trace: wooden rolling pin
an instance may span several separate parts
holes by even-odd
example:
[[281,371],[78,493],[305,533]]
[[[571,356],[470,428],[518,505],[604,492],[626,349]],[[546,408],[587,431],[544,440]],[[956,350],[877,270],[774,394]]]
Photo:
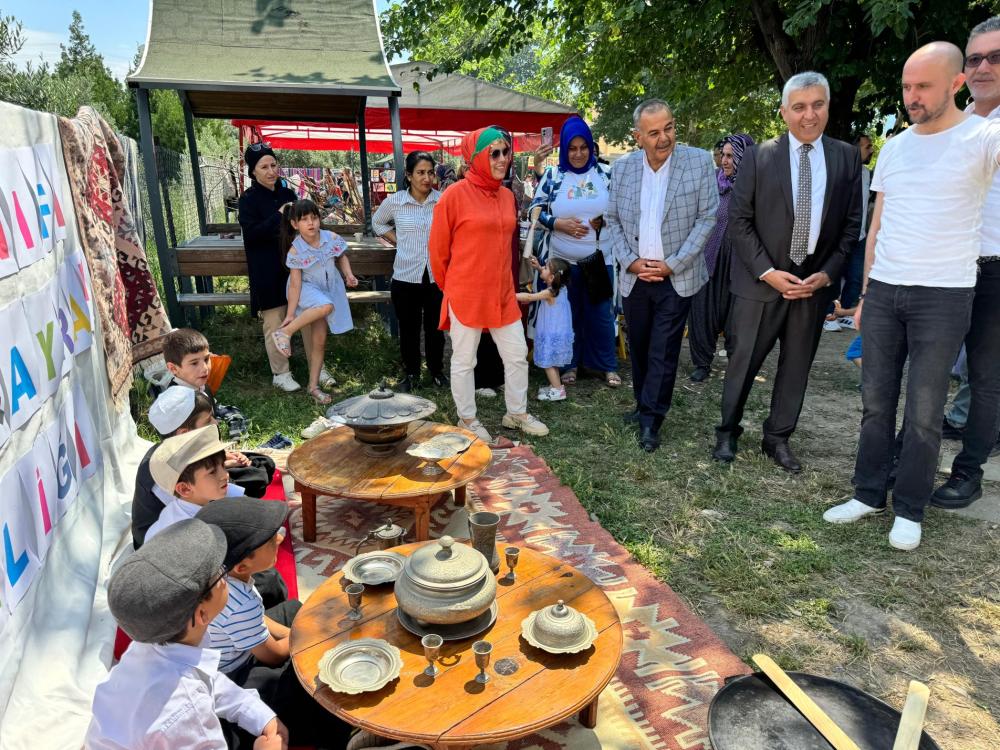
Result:
[[793,705],[827,740],[837,750],[861,750],[847,735],[771,658],[763,654],[756,654],[751,658],[757,666],[778,688]]
[[929,690],[927,686],[917,681],[910,681],[909,687],[894,744],[892,750],[918,750],[920,742],[924,720],[929,698]]

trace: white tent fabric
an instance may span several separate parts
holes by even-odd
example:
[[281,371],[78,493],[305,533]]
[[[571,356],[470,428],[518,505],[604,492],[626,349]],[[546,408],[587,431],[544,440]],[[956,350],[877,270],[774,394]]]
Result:
[[[30,495],[31,486],[20,466],[74,404],[78,420],[85,402],[91,426],[87,459],[97,463],[90,474],[77,468],[75,493],[67,493],[65,507],[56,507],[54,487],[49,487],[47,508],[42,502],[44,532],[34,550],[15,538],[18,522],[24,528],[26,507],[8,494],[0,499],[0,526],[4,531],[0,569],[6,586],[17,574],[32,575],[27,589],[13,598],[0,586],[0,746],[4,750],[60,750],[80,747],[89,719],[93,691],[110,666],[115,627],[106,605],[106,584],[113,553],[124,546],[129,521],[128,510],[138,462],[149,445],[138,438],[130,414],[113,412],[98,317],[91,308],[94,342],[85,350],[79,346],[60,378],[49,383],[52,391],[23,424],[13,428],[10,379],[2,383],[3,427],[11,430],[0,450],[0,484],[21,469],[22,501]],[[27,311],[29,297],[65,280],[60,271],[80,248],[55,116],[0,103],[0,190],[8,200],[12,182],[18,179],[11,166],[29,164],[33,152],[48,160],[56,177],[51,181],[65,222],[64,237],[52,237],[54,205],[34,196],[31,203],[18,203],[33,218],[50,222],[45,230],[47,252],[0,281],[0,329],[22,300]],[[12,227],[0,219],[9,250]],[[63,497],[62,481],[71,477],[52,475]],[[0,358],[12,356],[9,350],[0,352]]]

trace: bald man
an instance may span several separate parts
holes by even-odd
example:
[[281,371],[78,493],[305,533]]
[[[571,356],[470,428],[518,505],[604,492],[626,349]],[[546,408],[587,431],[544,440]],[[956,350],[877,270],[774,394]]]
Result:
[[914,550],[921,542],[921,523],[932,492],[941,438],[941,415],[947,396],[949,374],[969,326],[976,279],[985,196],[1000,166],[1000,123],[959,111],[953,99],[965,81],[963,53],[953,44],[936,41],[917,50],[905,63],[902,78],[903,99],[912,126],[887,142],[879,156],[871,188],[877,196],[866,248],[864,286],[856,320],[862,332],[863,355],[862,382],[863,412],[854,478],[854,498],[825,512],[827,522],[850,523],[885,510],[894,452],[894,437],[904,364],[909,360],[903,436],[893,491],[894,522],[888,541],[895,549]]

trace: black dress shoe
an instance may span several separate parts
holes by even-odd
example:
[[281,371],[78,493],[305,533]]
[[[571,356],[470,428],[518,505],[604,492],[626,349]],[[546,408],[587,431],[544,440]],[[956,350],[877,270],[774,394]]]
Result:
[[652,453],[660,446],[660,440],[657,432],[648,427],[642,427],[639,439],[639,445],[648,453]]
[[775,463],[783,469],[792,473],[797,473],[801,471],[801,464],[792,452],[787,442],[782,442],[775,444],[769,444],[765,442],[761,447],[763,452],[774,460]]
[[409,393],[417,387],[419,380],[417,376],[413,375],[406,375],[396,383],[393,389],[395,392],[402,393]]
[[942,439],[953,440],[962,440],[964,433],[964,427],[956,427],[949,422],[947,418],[944,418],[942,424]]
[[716,445],[712,452],[712,458],[717,461],[728,463],[734,461],[737,449],[737,438],[730,436],[717,436]]
[[933,506],[946,509],[966,508],[982,496],[981,480],[967,478],[961,474],[953,474],[943,485],[935,490],[930,501]]
[[441,388],[447,387],[450,385],[450,381],[447,376],[442,373],[437,373],[432,376],[432,381],[435,386]]
[[639,411],[638,408],[628,412],[623,415],[623,422],[627,425],[639,424],[640,418]]
[[708,378],[710,374],[710,367],[697,366],[690,376],[690,380],[694,382],[702,382]]

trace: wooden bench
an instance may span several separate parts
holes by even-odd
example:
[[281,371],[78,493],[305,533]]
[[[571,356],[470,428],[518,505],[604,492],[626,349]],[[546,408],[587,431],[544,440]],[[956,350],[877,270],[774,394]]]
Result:
[[[216,235],[205,235],[186,242],[176,248],[176,257],[179,275],[183,277],[221,277],[225,276],[246,277],[248,272],[242,238]],[[383,281],[391,276],[396,249],[386,247],[371,238],[356,240],[352,237],[347,240],[352,270],[357,277],[375,277]],[[202,291],[178,293],[178,303],[187,306],[250,305],[250,292],[214,292]],[[390,292],[386,289],[348,291],[348,299],[351,304],[377,304],[390,302]]]

